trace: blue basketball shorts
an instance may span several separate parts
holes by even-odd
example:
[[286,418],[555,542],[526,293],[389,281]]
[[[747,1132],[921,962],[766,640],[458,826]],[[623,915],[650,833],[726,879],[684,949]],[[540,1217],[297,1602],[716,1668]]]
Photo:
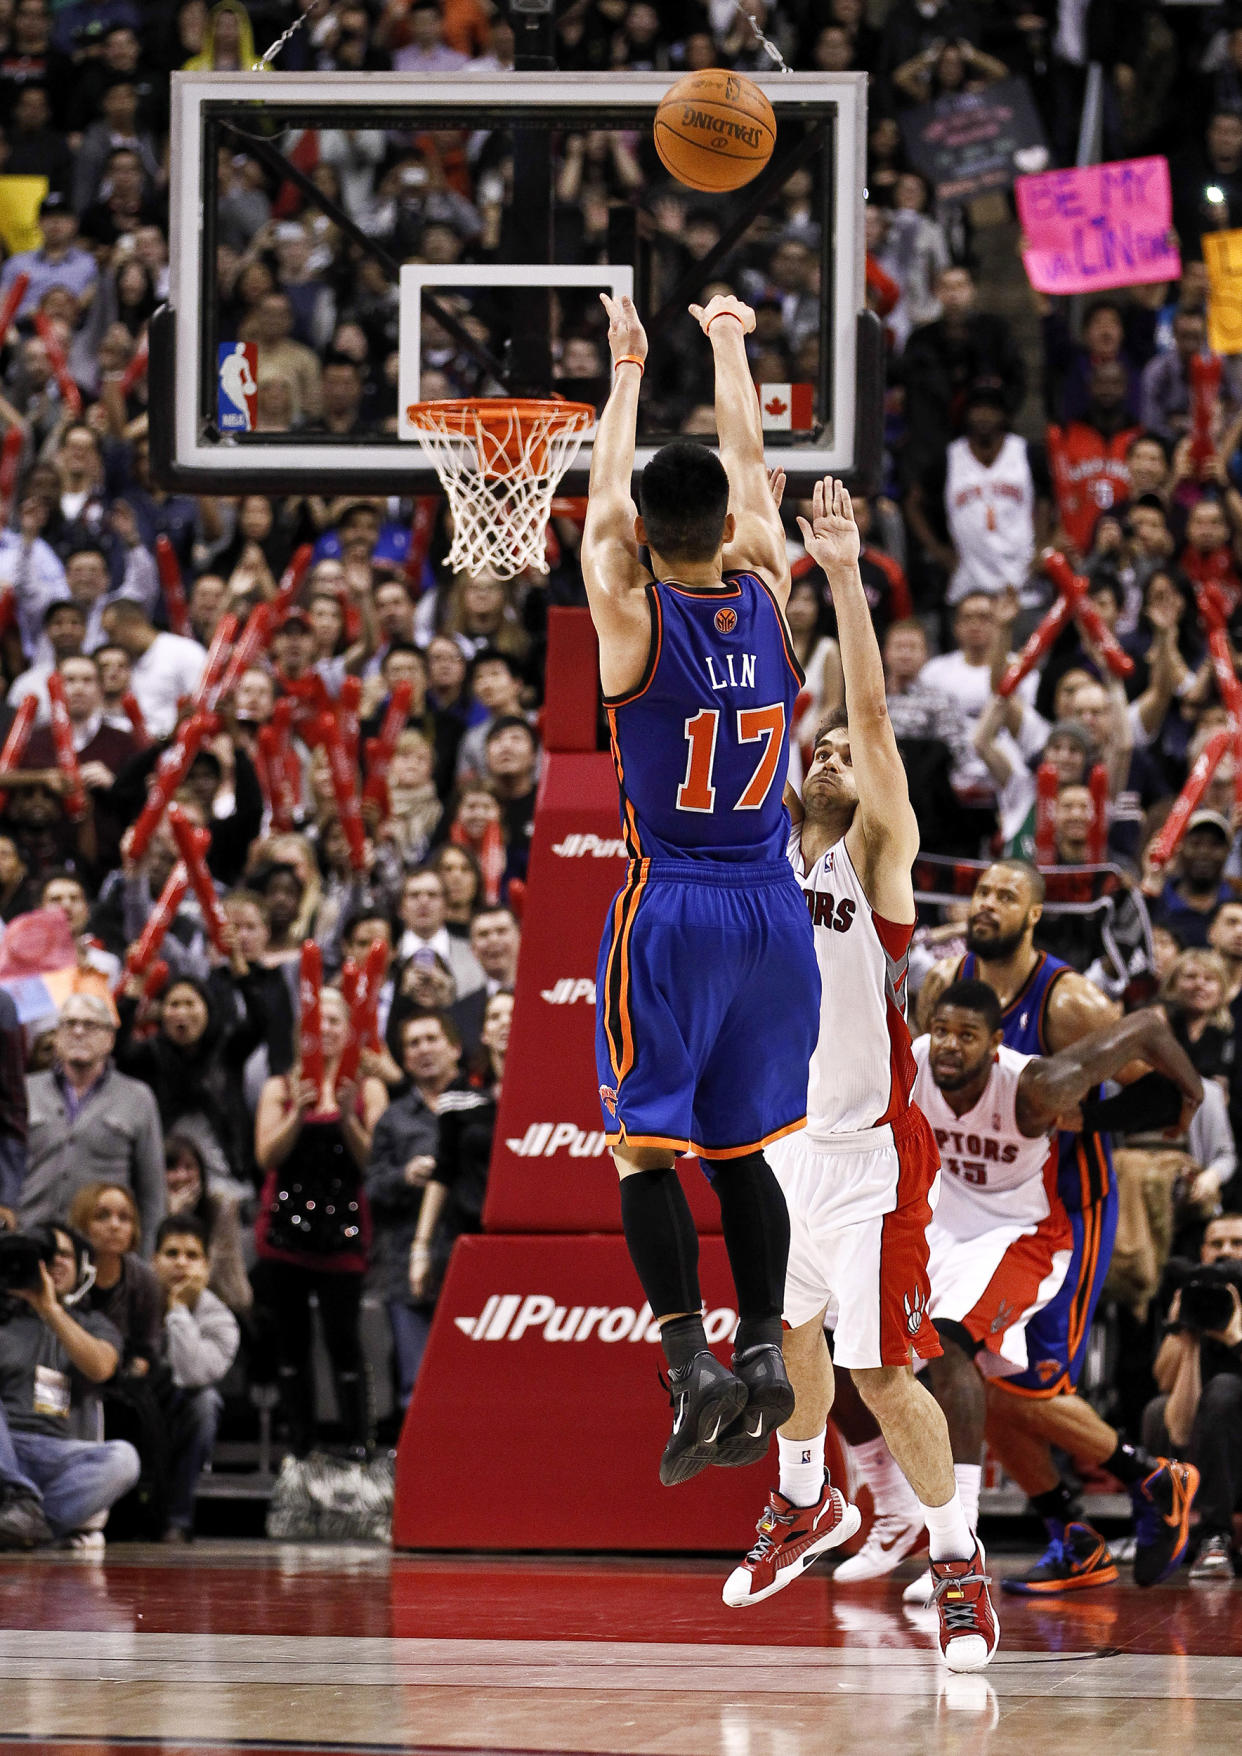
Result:
[[805,1121],[809,1063],[818,1034],[820,985],[811,924],[803,893],[786,861],[722,868],[702,862],[633,862],[608,914],[597,967],[596,1056],[608,1143],[657,1147],[713,1158],[741,1157],[798,1128]]
[[1092,1322],[1110,1264],[1118,1217],[1118,1193],[1112,1178],[1100,1200],[1068,1212],[1073,1234],[1073,1253],[1061,1289],[1026,1325],[1027,1370],[996,1381],[998,1388],[1034,1398],[1049,1398],[1075,1390],[1085,1359]]

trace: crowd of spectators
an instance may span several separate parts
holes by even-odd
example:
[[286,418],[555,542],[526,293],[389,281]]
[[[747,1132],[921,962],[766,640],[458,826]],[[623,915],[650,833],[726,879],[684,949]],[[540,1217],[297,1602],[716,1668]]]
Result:
[[[32,700],[35,726],[20,756],[0,759],[0,1196],[11,1227],[40,1242],[43,1268],[0,1323],[0,1543],[100,1542],[101,1515],[124,1494],[111,1527],[184,1537],[221,1414],[240,1384],[275,1385],[281,1443],[300,1456],[323,1434],[310,1360],[317,1307],[332,1381],[336,1441],[362,1456],[376,1438],[359,1312],[366,1291],[388,1311],[397,1408],[409,1401],[453,1238],[479,1226],[509,1027],[536,788],[547,603],[583,603],[575,519],[559,515],[548,533],[549,573],[509,581],[448,571],[445,507],[314,492],[191,498],[152,481],[142,347],[168,280],[169,74],[177,68],[247,70],[295,17],[286,0],[188,0],[160,14],[129,0],[6,0],[0,7],[0,177],[45,178],[36,238],[0,266],[0,301],[23,273],[27,288],[0,343],[0,428],[21,440],[0,538],[0,741]],[[888,361],[884,483],[860,510],[864,572],[927,852],[950,864],[1037,850],[1037,774],[1055,774],[1053,862],[1081,882],[1049,890],[1043,941],[1128,1005],[1157,993],[1221,1097],[1217,1122],[1165,1153],[1165,1250],[1197,1255],[1201,1229],[1242,1209],[1234,1137],[1242,1118],[1242,824],[1228,755],[1168,869],[1146,851],[1223,709],[1198,606],[1213,585],[1242,643],[1242,368],[1225,360],[1211,445],[1191,441],[1189,368],[1206,343],[1202,231],[1242,223],[1242,9],[1025,0],[573,0],[556,5],[556,60],[563,71],[771,69],[757,26],[795,68],[868,74],[867,299],[883,320]],[[998,216],[942,200],[909,159],[902,124],[920,106],[1018,76],[1029,86],[1053,164],[1070,162],[1088,59],[1105,68],[1105,155],[1167,154],[1184,272],[1179,284],[1123,288],[1076,311],[1028,292],[1017,261],[981,273],[980,230]],[[382,268],[292,182],[240,151],[221,156],[214,273],[221,339],[256,345],[259,429],[366,438],[396,424],[397,297]],[[397,260],[484,261],[514,253],[513,142],[502,129],[453,136],[336,129],[285,141],[303,175]],[[160,952],[168,973],[159,992],[126,965],[180,852],[167,818],[135,859],[131,834],[159,759],[191,712],[220,620],[271,599],[296,550],[310,544],[311,567],[264,654],[240,676],[176,795],[180,812],[202,831],[226,926],[215,946],[193,890],[181,899]],[[641,135],[566,131],[554,139],[557,258],[602,262],[615,210],[635,210],[659,298],[722,239],[731,208],[671,183]],[[280,70],[504,73],[516,38],[502,0],[321,0],[275,57]],[[807,168],[712,270],[756,307],[751,359],[758,383],[818,379],[821,205]],[[297,717],[355,691],[360,740],[376,736],[398,687],[411,695],[383,792],[365,798],[363,859],[355,859],[323,749],[300,737],[292,815],[275,812],[261,733],[290,701]],[[1004,665],[1051,600],[1036,557],[1047,542],[1063,549],[1134,668],[1122,682],[1073,621],[1015,694],[996,693]],[[843,696],[830,593],[799,551],[790,504],[791,634],[808,676],[800,736]],[[667,427],[711,431],[708,357],[673,347],[653,354],[643,394]],[[424,396],[492,390],[479,358],[424,316]],[[382,947],[377,1039],[342,1073],[350,1017],[335,981]],[[604,370],[603,319],[583,302],[556,342],[556,377],[588,387]],[[308,938],[322,951],[321,1076],[299,1033],[299,962]],[[1174,1442],[1190,1434],[1182,1353],[1151,1348]],[[911,970],[953,945],[961,911],[926,909]],[[189,606],[186,632],[173,632],[156,556],[161,538],[177,561]],[[76,802],[51,728],[53,694],[63,698],[85,798]],[[461,305],[477,341],[503,342],[503,311]],[[1033,346],[997,311],[1016,284],[1031,306]],[[1158,1266],[1117,1297],[1168,1307]],[[312,1226],[297,1191],[329,1191]]]

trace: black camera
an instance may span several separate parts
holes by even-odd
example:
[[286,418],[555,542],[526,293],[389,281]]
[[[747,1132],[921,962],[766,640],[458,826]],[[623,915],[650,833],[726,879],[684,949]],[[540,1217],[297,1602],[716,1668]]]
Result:
[[0,1294],[21,1291],[37,1291],[41,1285],[40,1264],[46,1264],[50,1268],[56,1253],[56,1238],[51,1228],[39,1227],[26,1232],[0,1232]]
[[1197,1270],[1180,1289],[1179,1321],[1184,1328],[1199,1333],[1218,1333],[1226,1330],[1233,1316],[1233,1276],[1215,1271],[1215,1265],[1208,1265]]

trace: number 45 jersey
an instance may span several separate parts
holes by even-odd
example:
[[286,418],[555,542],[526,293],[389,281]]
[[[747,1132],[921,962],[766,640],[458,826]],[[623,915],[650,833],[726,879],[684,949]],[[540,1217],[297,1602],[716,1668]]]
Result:
[[722,589],[701,592],[666,580],[648,586],[652,638],[646,672],[632,693],[606,702],[630,867],[605,925],[597,972],[596,1046],[600,1096],[609,1143],[693,1151],[708,1160],[742,1156],[801,1126],[806,1114],[807,1069],[818,1023],[819,979],[806,904],[783,853],[790,822],[783,801],[792,708],[803,681],[776,601],[754,574],[727,574]]
[[941,1189],[935,1209],[935,1225],[959,1239],[972,1239],[999,1227],[1039,1227],[1060,1204],[1056,1194],[1057,1149],[1047,1134],[1030,1139],[1020,1133],[1014,1111],[1020,1074],[1032,1058],[1001,1045],[988,1082],[976,1104],[962,1116],[956,1116],[933,1079],[929,1063],[930,1036],[921,1036],[912,1047],[917,1070],[913,1096],[934,1131],[941,1158]]
[[765,862],[782,858],[789,823],[783,802],[793,705],[805,679],[788,642],[784,620],[769,589],[751,573],[726,574],[723,589],[696,590],[671,582],[652,581],[648,593],[652,627],[648,666],[636,690],[607,700],[612,749],[620,789],[623,832],[631,858]]

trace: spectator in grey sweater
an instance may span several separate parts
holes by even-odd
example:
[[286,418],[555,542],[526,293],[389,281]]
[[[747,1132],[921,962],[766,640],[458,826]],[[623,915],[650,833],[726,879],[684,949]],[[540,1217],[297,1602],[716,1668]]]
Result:
[[165,1218],[156,1236],[154,1266],[164,1297],[163,1358],[173,1384],[169,1396],[169,1430],[171,1474],[166,1541],[187,1541],[192,1529],[194,1497],[199,1477],[211,1457],[223,1402],[218,1386],[236,1358],[240,1337],[238,1322],[226,1305],[206,1288],[210,1272],[206,1227],[195,1216],[187,1214]]
[[32,1074],[27,1082],[29,1117],[27,1174],[20,1195],[19,1216],[23,1226],[51,1222],[66,1213],[77,1191],[93,1181],[118,1184],[131,1190],[137,1203],[143,1239],[153,1239],[166,1206],[162,1135],[156,1101],[148,1086],[115,1070],[111,1057],[117,1028],[109,1005],[100,995],[71,994],[61,1008],[55,1039],[56,1064],[48,1071]]

